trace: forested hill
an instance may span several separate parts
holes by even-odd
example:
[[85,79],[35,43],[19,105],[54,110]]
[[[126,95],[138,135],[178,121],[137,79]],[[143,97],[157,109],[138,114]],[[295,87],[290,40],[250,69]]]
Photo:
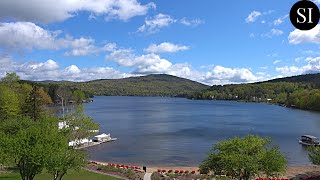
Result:
[[209,86],[193,81],[186,79],[164,74],[159,74],[155,75],[150,75],[138,77],[132,77],[120,79],[105,79],[97,80],[86,82],[49,82],[51,81],[37,82],[41,85],[49,87],[53,87],[58,85],[72,89],[78,89],[83,91],[87,94],[94,95],[121,96],[182,96],[189,95],[193,93],[202,91],[210,87]]
[[224,100],[240,101],[253,102],[265,102],[303,109],[320,111],[320,74],[307,74],[309,75],[304,75],[271,80],[270,81],[247,84],[229,85],[220,86],[218,85],[213,86],[202,92],[196,93],[189,97],[193,99],[201,99]]
[[287,82],[304,83],[314,83],[318,85],[320,85],[320,75],[319,73],[317,74],[309,74],[296,76],[290,77],[280,78],[267,81],[268,82]]

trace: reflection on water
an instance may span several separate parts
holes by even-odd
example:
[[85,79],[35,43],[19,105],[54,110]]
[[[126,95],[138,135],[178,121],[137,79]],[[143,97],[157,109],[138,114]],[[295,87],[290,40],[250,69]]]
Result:
[[85,104],[87,115],[92,117],[101,124],[101,132],[110,132],[113,137],[117,137],[118,141],[88,148],[91,160],[106,161],[117,163],[133,163],[151,165],[159,165],[182,166],[198,165],[205,157],[213,144],[221,140],[237,136],[244,136],[249,133],[258,135],[271,137],[275,143],[280,145],[280,150],[287,155],[290,164],[309,164],[306,150],[298,144],[299,137],[303,134],[311,134],[316,136],[320,136],[320,113],[310,112],[264,104],[231,102],[223,101],[197,101],[179,98],[143,97],[95,97],[93,103]]

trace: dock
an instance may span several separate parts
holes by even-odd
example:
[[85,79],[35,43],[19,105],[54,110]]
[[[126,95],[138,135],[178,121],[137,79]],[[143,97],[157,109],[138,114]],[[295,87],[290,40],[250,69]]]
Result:
[[111,139],[102,141],[94,142],[90,142],[82,144],[74,148],[77,149],[82,149],[98,145],[105,143],[110,142],[117,140],[117,138],[113,138]]

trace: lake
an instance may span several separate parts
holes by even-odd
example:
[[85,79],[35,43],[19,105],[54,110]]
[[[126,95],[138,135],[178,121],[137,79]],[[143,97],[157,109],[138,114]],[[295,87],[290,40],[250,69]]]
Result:
[[290,165],[297,165],[310,164],[305,148],[298,143],[300,136],[304,134],[311,134],[320,137],[320,113],[306,111],[265,104],[234,102],[226,101],[192,100],[181,98],[151,97],[117,97],[100,96],[93,98],[94,102],[85,104],[87,115],[93,117],[95,121],[100,122],[100,132],[111,133],[111,136],[119,139],[116,141],[88,148],[89,156],[91,160],[119,163],[145,165],[180,166],[196,166],[204,159],[214,143],[219,141],[237,136],[243,137],[248,134],[253,134],[265,137],[271,137],[274,143],[279,145],[282,152],[287,156]]

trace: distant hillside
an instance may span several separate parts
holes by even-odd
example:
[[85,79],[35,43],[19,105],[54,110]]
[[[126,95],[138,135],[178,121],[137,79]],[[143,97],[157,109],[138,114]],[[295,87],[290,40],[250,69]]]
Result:
[[276,79],[264,82],[245,84],[229,85],[219,86],[214,85],[204,91],[196,93],[188,98],[197,99],[224,100],[238,101],[255,102],[263,102],[277,104],[285,106],[303,109],[310,110],[320,111],[320,74],[309,74],[297,76]]
[[186,79],[164,74],[160,74],[156,75],[152,75],[137,77],[132,77],[120,79],[104,79],[85,82],[37,82],[40,84],[48,86],[49,85],[60,85],[65,86],[72,89],[79,89],[89,94],[96,95],[119,96],[183,96],[197,92],[203,91],[209,87],[209,86],[193,81]]
[[290,77],[280,78],[267,81],[268,82],[288,82],[305,83],[313,83],[320,84],[320,73],[316,74],[309,74],[296,76]]

